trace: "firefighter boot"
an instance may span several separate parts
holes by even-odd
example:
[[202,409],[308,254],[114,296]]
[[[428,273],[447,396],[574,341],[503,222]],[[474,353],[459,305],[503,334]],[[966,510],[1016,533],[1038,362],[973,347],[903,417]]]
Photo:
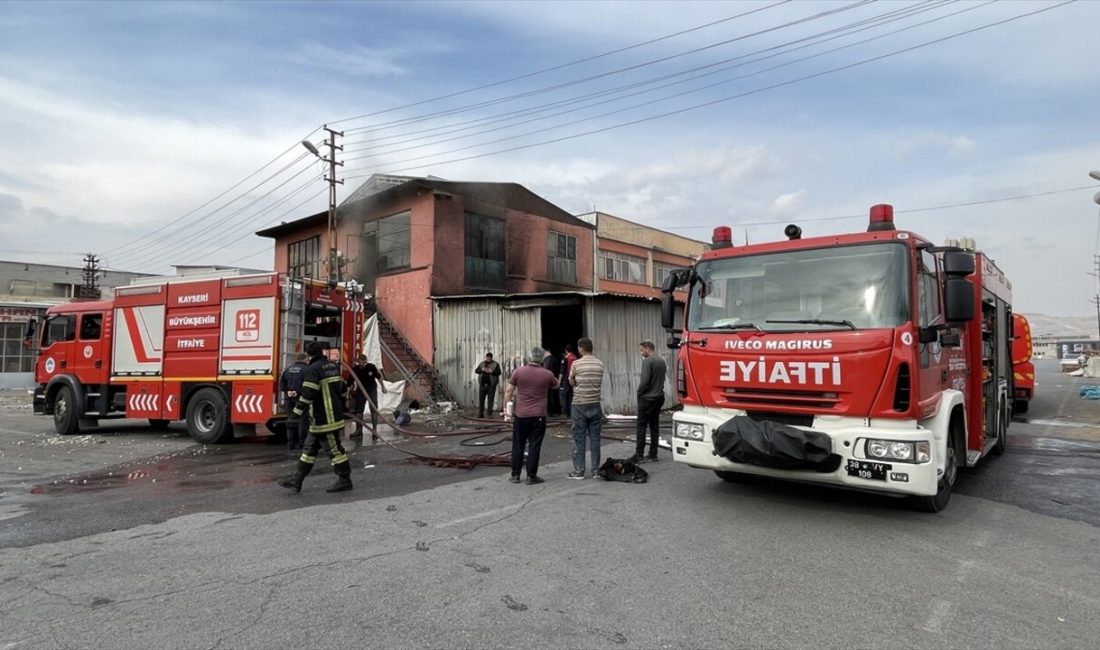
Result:
[[337,477],[336,481],[325,491],[330,493],[351,490],[353,487],[350,477],[350,463],[346,461],[333,466]]
[[309,474],[313,466],[311,463],[299,460],[296,474],[278,479],[277,483],[281,486],[285,488],[300,492],[304,478]]
[[349,476],[345,475],[343,476],[338,476],[335,482],[330,487],[326,489],[326,492],[332,493],[350,490],[354,487]]
[[301,473],[296,473],[293,475],[278,479],[277,483],[281,486],[299,493],[301,490],[304,477]]

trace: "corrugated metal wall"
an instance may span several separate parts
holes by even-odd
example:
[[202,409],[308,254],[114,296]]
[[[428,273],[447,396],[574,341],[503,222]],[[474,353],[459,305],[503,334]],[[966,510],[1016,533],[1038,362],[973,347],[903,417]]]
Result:
[[541,310],[537,307],[514,309],[503,308],[498,299],[463,299],[438,301],[434,304],[434,359],[437,370],[460,404],[469,409],[477,406],[478,388],[474,372],[486,353],[491,351],[503,370],[502,382],[496,405],[500,409],[503,384],[512,370],[522,364],[524,356],[533,345],[539,345],[541,338]]
[[639,343],[647,339],[654,342],[657,354],[666,361],[665,407],[669,407],[677,403],[674,387],[674,366],[675,352],[665,346],[667,335],[661,326],[660,304],[602,296],[589,299],[586,306],[586,329],[593,341],[594,355],[605,363],[605,377],[603,387],[603,406],[614,413],[635,413],[637,408],[636,394],[641,366]]
[[[492,299],[437,300],[434,307],[434,355],[436,368],[459,402],[468,409],[477,405],[477,387],[474,371],[486,352],[492,352],[503,369],[502,386],[513,369],[521,365],[530,348],[541,343],[541,308],[537,306],[518,307]],[[665,359],[668,369],[665,388],[666,408],[677,403],[674,387],[674,353],[665,346],[666,334],[661,327],[659,303],[602,296],[587,299],[585,306],[585,330],[593,340],[595,355],[604,362],[606,370],[603,391],[603,404],[610,412],[633,414],[636,410],[636,392],[641,364],[638,348],[640,341],[648,339],[655,343],[657,354]],[[496,408],[500,408],[501,391],[498,395]]]

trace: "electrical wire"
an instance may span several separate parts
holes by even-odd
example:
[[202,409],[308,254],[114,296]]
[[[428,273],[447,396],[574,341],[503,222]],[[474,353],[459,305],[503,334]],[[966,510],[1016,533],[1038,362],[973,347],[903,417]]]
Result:
[[[393,135],[382,135],[362,140],[345,141],[345,154],[369,150],[371,148],[355,149],[355,145],[369,142],[376,146],[381,141],[413,135],[442,131],[434,135],[389,142],[384,146],[391,146],[413,142],[440,135],[446,135],[547,111],[559,107],[573,105],[593,98],[602,97],[692,73],[721,66],[728,63],[832,34],[852,30],[861,31],[932,10],[954,3],[959,0],[928,0],[923,2],[897,9],[869,18],[759,50],[648,79],[537,106],[430,128],[408,131]],[[732,68],[722,68],[706,74],[696,76],[676,83],[682,83],[727,70]],[[593,105],[598,105],[618,99],[611,99]],[[676,84],[666,84],[658,88],[668,87]],[[840,38],[843,34],[824,41]],[[461,127],[446,131],[450,127]]]
[[[396,169],[391,169],[388,173],[395,174],[418,170],[428,165],[437,166],[472,160],[559,143],[669,117],[724,103],[737,99],[788,86],[840,72],[957,38],[1062,7],[1077,1],[1065,0],[1062,2],[1046,6],[1040,9],[1028,12],[897,50],[858,61],[732,95],[666,112],[560,137],[479,154]],[[345,180],[371,175],[371,173],[345,176]],[[403,164],[408,161],[398,161],[393,164]]]
[[785,4],[791,0],[785,0],[761,8],[727,17],[638,43],[598,54],[486,84],[382,110],[337,120],[328,124],[337,124],[362,119],[435,102],[529,78],[618,54],[711,27]]
[[534,96],[647,67],[730,44],[847,11],[876,2],[878,0],[857,0],[849,4],[739,36],[662,57],[601,73],[559,83],[476,103],[417,116],[381,123],[367,127],[358,127],[345,129],[344,134],[359,133],[370,133],[385,129],[414,123],[437,117],[454,114]]
[[[403,159],[400,164],[456,153],[559,129],[622,113],[666,101],[677,99],[722,85],[753,77],[801,62],[864,44],[977,9],[993,3],[998,0],[989,0],[984,3],[967,7],[959,11],[895,30],[859,41],[820,52],[749,73],[673,94],[619,108],[599,114],[522,133],[439,152]],[[375,155],[380,155],[418,149],[428,145],[420,145],[386,152],[376,152]],[[729,67],[734,68],[778,56],[778,53]],[[621,101],[624,97],[599,102],[595,105]],[[624,96],[627,97],[647,93],[655,88]],[[661,86],[666,87],[683,83],[689,80],[684,80]],[[346,158],[347,162],[358,160],[366,156]],[[501,127],[482,132],[485,133],[510,127]],[[576,111],[581,109],[562,111],[558,115]],[[472,137],[476,134],[441,141]],[[711,72],[693,78],[697,78],[715,73]]]

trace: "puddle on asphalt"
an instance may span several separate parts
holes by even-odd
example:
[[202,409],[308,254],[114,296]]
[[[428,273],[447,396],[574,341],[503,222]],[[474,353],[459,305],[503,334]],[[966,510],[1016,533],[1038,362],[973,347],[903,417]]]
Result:
[[1023,423],[1044,426],[1078,428],[1100,428],[1100,424],[1094,423],[1088,423],[1042,419],[1015,419],[1012,421]]
[[99,471],[61,477],[32,487],[30,493],[35,495],[58,496],[83,493],[93,493],[116,489],[166,489],[187,492],[199,492],[219,490],[233,487],[264,484],[272,481],[271,465],[290,464],[294,459],[282,449],[247,450],[203,447],[192,449],[108,468]]

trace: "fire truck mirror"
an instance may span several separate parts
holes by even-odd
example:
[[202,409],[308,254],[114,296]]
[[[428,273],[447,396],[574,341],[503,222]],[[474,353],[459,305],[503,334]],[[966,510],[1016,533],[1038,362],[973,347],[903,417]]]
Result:
[[682,340],[680,336],[676,334],[673,334],[667,337],[666,344],[669,349],[679,349],[681,346]]
[[677,269],[668,273],[662,284],[662,291],[666,293],[670,293],[682,286],[688,284],[691,279],[691,269]]
[[960,277],[948,277],[945,283],[945,320],[950,323],[958,323],[972,320],[974,316],[974,287],[973,283]]
[[33,318],[30,318],[27,323],[27,327],[25,331],[25,334],[24,338],[29,341],[33,341],[35,336],[37,325],[37,319]]
[[674,329],[674,317],[675,305],[674,294],[670,291],[663,293],[661,305],[661,314],[662,326],[665,330],[670,331]]
[[940,338],[940,333],[938,329],[933,327],[926,327],[924,328],[920,328],[919,333],[919,342],[922,344],[929,344],[937,342]]
[[943,261],[943,269],[945,274],[952,276],[964,276],[973,274],[975,270],[974,256],[968,252],[960,251],[949,251],[944,254]]

